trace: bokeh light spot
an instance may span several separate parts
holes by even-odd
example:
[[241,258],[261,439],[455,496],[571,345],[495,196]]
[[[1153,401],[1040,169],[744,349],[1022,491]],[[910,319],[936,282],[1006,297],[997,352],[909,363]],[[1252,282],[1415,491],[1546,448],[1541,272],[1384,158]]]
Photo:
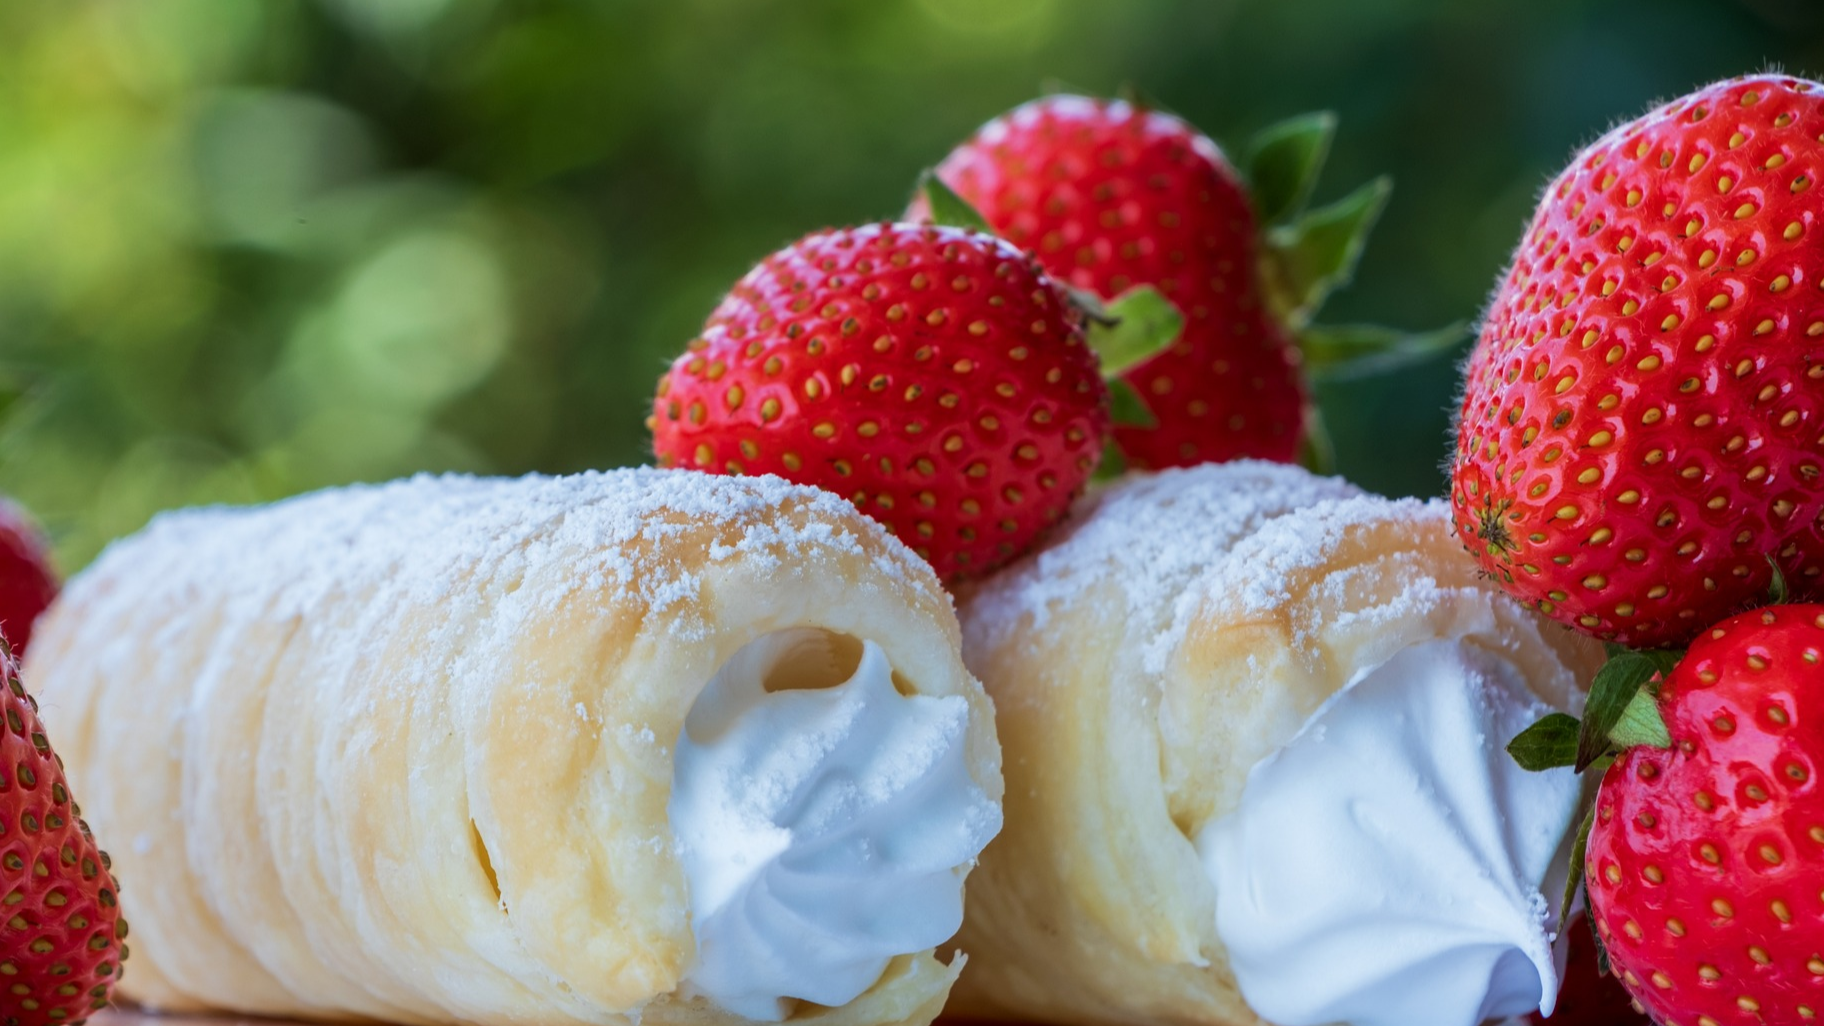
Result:
[[353,384],[376,399],[405,407],[429,407],[479,382],[496,365],[506,347],[509,328],[508,294],[501,270],[492,252],[468,234],[453,230],[436,229],[417,232],[384,247],[357,269],[335,302],[327,336],[355,380]]
[[362,178],[373,164],[374,146],[361,120],[343,109],[310,96],[273,91],[227,90],[214,94],[203,105],[194,123],[193,150],[199,192],[211,222],[225,241],[271,246],[283,245],[309,217],[311,203],[328,192]]

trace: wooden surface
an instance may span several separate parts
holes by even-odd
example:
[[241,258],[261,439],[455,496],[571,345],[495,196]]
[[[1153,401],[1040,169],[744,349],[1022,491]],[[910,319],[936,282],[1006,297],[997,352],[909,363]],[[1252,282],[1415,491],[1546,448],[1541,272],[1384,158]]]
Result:
[[231,1019],[214,1019],[200,1015],[150,1015],[132,1008],[110,1008],[89,1017],[89,1026],[232,1026],[237,1022],[243,1022],[248,1026],[271,1026],[280,1019],[253,1019],[238,1016]]
[[[305,1024],[292,1021],[245,1016],[222,1016],[179,1014],[149,1014],[130,1008],[111,1008],[97,1013],[88,1020],[89,1026],[238,1026],[318,1026],[318,1024]],[[1006,1024],[977,1023],[966,1020],[940,1018],[934,1026],[1006,1026]]]
[[239,1023],[248,1026],[274,1026],[288,1021],[240,1016],[203,1016],[183,1014],[149,1014],[130,1008],[109,1008],[94,1015],[88,1020],[89,1026],[234,1026]]
[[[89,1026],[320,1026],[286,1019],[260,1019],[251,1015],[154,1015],[130,1008],[110,1008],[89,1017]],[[973,1022],[968,1019],[940,1019],[931,1026],[1008,1026],[987,1022]]]

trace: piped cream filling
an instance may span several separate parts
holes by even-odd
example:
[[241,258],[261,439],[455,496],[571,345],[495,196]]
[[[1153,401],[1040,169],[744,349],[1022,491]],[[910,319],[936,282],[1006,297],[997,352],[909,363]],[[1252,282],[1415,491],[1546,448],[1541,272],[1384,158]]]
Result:
[[878,645],[810,628],[771,633],[745,646],[722,667],[694,702],[677,745],[669,815],[687,880],[697,952],[682,989],[753,1020],[780,1020],[790,1013],[794,999],[840,1007],[869,989],[895,956],[927,950],[951,937],[962,923],[963,875],[1001,825],[1000,807],[973,781],[965,757],[969,709],[964,697],[905,695],[895,687],[892,668]]
[[1262,1017],[1285,1026],[1465,1026],[1554,1006],[1562,966],[1554,952],[1564,842],[1579,806],[1579,783],[1569,769],[1533,774],[1520,769],[1503,749],[1508,739],[1553,709],[1534,695],[1513,665],[1466,640],[1440,640],[1410,646],[1351,682],[1317,710],[1289,743],[1251,769],[1239,808],[1207,825],[1194,840],[1217,893],[1217,928],[1245,999]]

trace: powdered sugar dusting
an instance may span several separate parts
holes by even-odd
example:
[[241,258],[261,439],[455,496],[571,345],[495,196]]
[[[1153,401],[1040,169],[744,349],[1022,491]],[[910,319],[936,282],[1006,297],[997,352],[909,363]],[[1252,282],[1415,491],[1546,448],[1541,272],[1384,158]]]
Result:
[[997,646],[1029,616],[1034,629],[1042,629],[1054,609],[1078,595],[1112,580],[1124,591],[1129,629],[1147,632],[1146,671],[1160,673],[1195,607],[1193,595],[1205,591],[1196,582],[1225,560],[1232,547],[1286,513],[1327,500],[1352,499],[1364,493],[1341,479],[1319,477],[1294,466],[1256,461],[1237,461],[1131,476],[1085,499],[1048,545],[976,588],[967,600],[969,614],[964,619],[966,649],[979,652]]
[[1237,550],[1238,559],[1221,568],[1212,580],[1213,592],[1241,612],[1262,612],[1286,604],[1291,598],[1285,587],[1290,574],[1322,565],[1351,530],[1402,520],[1416,522],[1431,518],[1447,525],[1449,512],[1442,501],[1393,500],[1372,496],[1360,496],[1322,504],[1292,522],[1266,523]]
[[[1229,615],[1245,616],[1283,607],[1295,601],[1286,584],[1293,575],[1323,566],[1350,532],[1398,522],[1412,524],[1417,535],[1427,528],[1447,532],[1450,524],[1449,508],[1442,500],[1386,499],[1372,495],[1318,503],[1294,519],[1264,523],[1256,533],[1236,546],[1232,557],[1212,573],[1203,591]],[[1400,593],[1347,615],[1395,623],[1437,606],[1453,591],[1486,592],[1478,587],[1448,588],[1429,575],[1421,573],[1399,581]],[[1355,583],[1345,574],[1334,574],[1314,584],[1315,593],[1303,597],[1325,599],[1327,609],[1347,606],[1346,597],[1332,594],[1336,589],[1348,589]],[[1304,638],[1295,636],[1294,643],[1303,644]],[[1343,625],[1332,619],[1330,628]]]
[[[330,596],[391,593],[417,608],[466,605],[477,586],[499,591],[498,614],[527,624],[580,591],[614,589],[637,596],[680,638],[699,636],[705,629],[694,607],[702,588],[700,551],[711,564],[747,556],[774,564],[866,556],[885,580],[923,579],[930,593],[939,590],[926,564],[838,495],[771,477],[730,477],[682,471],[635,468],[558,477],[535,475],[512,479],[422,475],[393,482],[325,490],[261,507],[214,507],[161,514],[141,533],[113,544],[71,588],[82,589],[84,578],[138,581],[148,590],[134,600],[182,601],[184,593],[205,585],[229,619],[290,619],[320,607]],[[530,568],[560,566],[571,587],[516,593]],[[491,567],[481,584],[467,569]],[[136,573],[113,573],[115,564],[132,564]],[[146,563],[161,564],[169,572],[147,573]]]

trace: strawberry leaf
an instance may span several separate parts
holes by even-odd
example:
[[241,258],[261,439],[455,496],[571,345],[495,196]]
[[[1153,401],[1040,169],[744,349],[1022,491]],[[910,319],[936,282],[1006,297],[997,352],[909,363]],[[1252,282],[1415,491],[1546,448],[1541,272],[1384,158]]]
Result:
[[1299,332],[1297,339],[1306,366],[1316,381],[1346,381],[1391,372],[1454,350],[1466,335],[1466,326],[1460,322],[1427,332],[1409,332],[1373,325],[1312,325]]
[[1535,772],[1574,765],[1577,757],[1579,736],[1581,725],[1578,719],[1562,712],[1554,712],[1542,718],[1515,736],[1506,747],[1506,751],[1523,769]]
[[1352,278],[1369,233],[1391,194],[1391,181],[1382,176],[1333,204],[1301,214],[1294,222],[1269,230],[1262,258],[1265,283],[1276,312],[1284,322],[1295,329],[1304,327],[1327,296]]
[[[1659,675],[1669,672],[1676,664],[1679,653],[1663,650],[1651,651],[1625,651],[1612,656],[1597,673],[1589,693],[1578,746],[1575,768],[1580,773],[1610,749],[1615,742],[1611,734],[1643,687]],[[1649,697],[1656,697],[1656,691],[1651,691]]]
[[994,234],[986,219],[970,204],[956,193],[936,175],[933,169],[926,169],[920,176],[915,191],[923,196],[929,209],[931,221],[935,224],[968,229],[990,234]]
[[1098,320],[1092,313],[1087,335],[1089,344],[1099,354],[1104,378],[1113,378],[1174,344],[1182,331],[1184,319],[1178,307],[1152,286],[1135,286],[1108,303],[1105,308],[1104,320]]
[[1643,746],[1665,749],[1672,745],[1668,729],[1658,707],[1657,696],[1652,688],[1642,688],[1636,692],[1609,733],[1610,741],[1621,749]]
[[1264,225],[1280,224],[1301,213],[1308,201],[1327,158],[1336,125],[1336,117],[1332,112],[1322,111],[1297,116],[1262,129],[1249,141],[1244,163],[1257,216]]
[[1059,281],[1058,283],[1064,290],[1072,306],[1076,308],[1088,323],[1111,327],[1118,323],[1118,317],[1110,311],[1097,294],[1091,290],[1078,288]]
[[1126,381],[1114,377],[1107,382],[1110,394],[1110,411],[1112,423],[1118,425],[1147,428],[1157,427],[1157,421],[1138,394]]

